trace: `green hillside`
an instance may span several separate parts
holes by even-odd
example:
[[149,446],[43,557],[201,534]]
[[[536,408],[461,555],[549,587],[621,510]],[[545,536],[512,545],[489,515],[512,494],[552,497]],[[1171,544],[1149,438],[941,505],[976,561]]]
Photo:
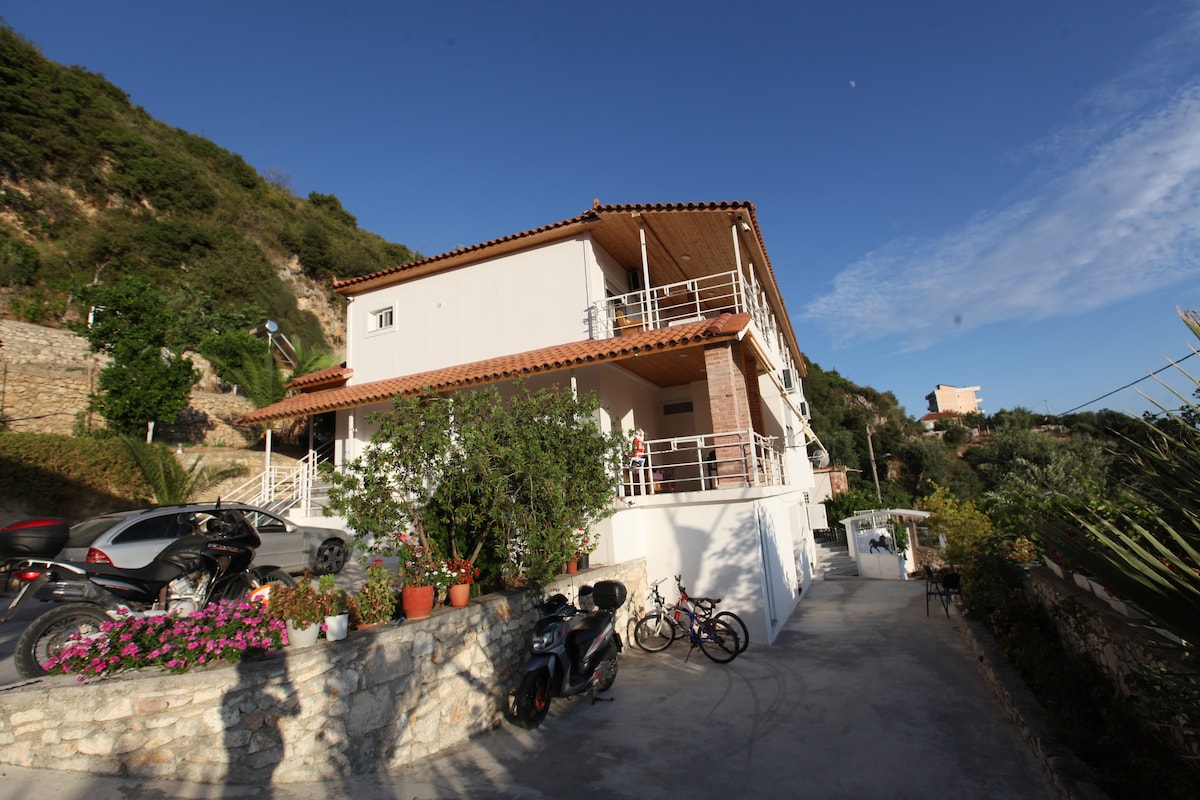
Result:
[[54,64],[8,27],[0,25],[0,293],[8,300],[6,316],[51,325],[87,314],[74,300],[82,286],[111,284],[128,275],[140,275],[168,294],[173,309],[204,327],[204,318],[220,309],[222,317],[255,321],[275,319],[290,336],[309,346],[324,347],[337,328],[297,306],[297,285],[331,304],[330,276],[354,276],[414,259],[413,251],[360,229],[335,195],[312,193],[305,200],[290,193],[284,180],[267,181],[239,156],[204,138],[158,122],[102,76],[83,69]]

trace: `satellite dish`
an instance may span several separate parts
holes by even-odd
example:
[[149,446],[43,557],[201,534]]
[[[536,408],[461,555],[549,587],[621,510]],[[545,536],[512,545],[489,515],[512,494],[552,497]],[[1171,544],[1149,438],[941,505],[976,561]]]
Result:
[[828,467],[830,463],[830,458],[829,453],[825,450],[821,450],[815,455],[810,458],[818,468]]
[[273,334],[278,331],[279,327],[277,323],[273,320],[269,320],[265,322],[265,327],[268,332],[269,333]]

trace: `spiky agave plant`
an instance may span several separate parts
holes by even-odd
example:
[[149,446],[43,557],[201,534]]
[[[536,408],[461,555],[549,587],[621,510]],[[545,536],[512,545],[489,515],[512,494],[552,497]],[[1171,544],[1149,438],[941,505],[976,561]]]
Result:
[[[1102,507],[1068,510],[1063,515],[1074,524],[1072,530],[1053,525],[1042,533],[1049,544],[1082,569],[1089,571],[1121,598],[1132,603],[1159,624],[1190,643],[1200,642],[1200,434],[1195,423],[1200,417],[1200,404],[1172,388],[1182,406],[1170,410],[1156,403],[1165,419],[1156,424],[1148,421],[1145,440],[1125,439],[1126,456],[1137,469],[1118,500]],[[1200,317],[1195,310],[1179,311],[1184,322],[1200,339]],[[1200,381],[1175,363],[1179,373],[1200,390]]]

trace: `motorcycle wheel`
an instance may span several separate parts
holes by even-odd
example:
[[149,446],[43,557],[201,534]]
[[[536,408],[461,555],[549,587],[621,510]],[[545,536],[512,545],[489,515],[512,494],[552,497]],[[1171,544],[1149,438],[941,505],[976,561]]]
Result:
[[100,607],[87,603],[72,603],[61,605],[36,618],[26,629],[19,638],[14,656],[15,665],[19,676],[24,679],[38,678],[47,674],[44,665],[52,658],[60,654],[74,635],[84,635],[99,632],[101,623],[112,620]]
[[515,695],[514,708],[514,723],[521,728],[533,729],[539,726],[548,714],[552,695],[549,670],[544,667],[533,672],[526,673]]
[[296,585],[295,579],[289,574],[281,570],[275,569],[264,574],[262,577],[262,583],[277,583],[283,586],[292,587]]
[[602,693],[608,691],[612,686],[617,676],[618,670],[618,656],[614,653],[612,657],[601,662],[600,667],[600,671],[594,685],[596,693]]

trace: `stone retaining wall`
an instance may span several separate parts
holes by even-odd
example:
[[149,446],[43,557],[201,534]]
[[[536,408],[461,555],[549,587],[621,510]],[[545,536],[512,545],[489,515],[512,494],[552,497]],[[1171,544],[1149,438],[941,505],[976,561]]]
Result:
[[[98,373],[108,364],[108,356],[91,352],[86,340],[70,331],[0,319],[0,419],[7,420],[9,429],[16,432],[72,434],[78,417],[87,412],[89,394],[94,390]],[[203,376],[193,389],[188,407],[181,411],[178,424],[163,426],[156,435],[162,440],[202,443],[213,446],[244,446],[257,439],[257,430],[234,427],[228,421],[252,410],[255,406],[243,396],[223,392],[210,364],[198,355],[188,354]],[[103,428],[104,420],[97,414],[92,414],[90,424]]]
[[1044,566],[1029,569],[1031,591],[1041,604],[1051,611],[1050,615],[1063,642],[1074,652],[1086,656],[1102,670],[1117,691],[1131,702],[1148,727],[1162,733],[1165,744],[1187,759],[1200,759],[1200,727],[1196,720],[1200,710],[1187,710],[1188,699],[1200,696],[1200,665],[1195,664],[1194,649],[1181,647],[1179,640],[1167,631],[1153,626],[1145,617],[1117,598],[1101,599],[1090,586],[1085,590],[1069,573],[1060,579]]
[[[1117,689],[1142,707],[1152,728],[1171,731],[1171,742],[1183,758],[1197,758],[1200,748],[1191,733],[1195,728],[1189,719],[1167,720],[1157,708],[1159,700],[1178,709],[1178,698],[1153,698],[1143,678],[1150,673],[1190,681],[1193,693],[1200,680],[1196,667],[1190,664],[1184,650],[1172,642],[1169,635],[1147,624],[1144,618],[1132,617],[1115,609],[1126,605],[1104,601],[1075,583],[1070,573],[1060,578],[1043,566],[1030,567],[1026,590],[1049,610],[1061,638],[1074,652],[1087,656],[1106,673]],[[1103,800],[1107,796],[1092,784],[1078,777],[1089,772],[1076,756],[1058,740],[1037,699],[1012,668],[984,624],[964,617],[960,629],[971,653],[976,656],[984,674],[1035,757],[1043,764],[1063,800]]]
[[[66,675],[0,688],[0,762],[27,767],[210,783],[287,783],[325,781],[404,765],[502,724],[510,691],[519,683],[535,615],[523,593],[485,595],[462,609],[439,607],[429,619],[352,632],[347,640],[282,651],[236,665],[221,665],[187,674],[141,673],[81,685]],[[552,589],[573,596],[580,585],[604,579],[621,580],[630,592],[617,617],[625,642],[646,590],[645,565],[641,560],[563,576]]]

